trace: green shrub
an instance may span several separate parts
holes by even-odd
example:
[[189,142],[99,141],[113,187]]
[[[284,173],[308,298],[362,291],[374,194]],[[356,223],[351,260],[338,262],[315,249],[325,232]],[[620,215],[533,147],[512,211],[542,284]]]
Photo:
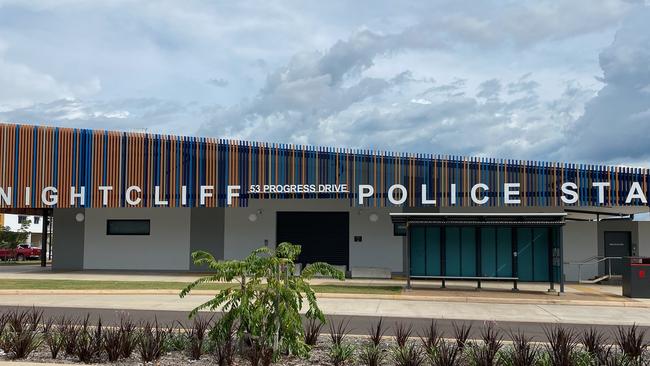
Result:
[[500,355],[500,360],[504,366],[526,366],[535,365],[538,359],[539,349],[537,345],[532,342],[532,338],[528,337],[521,331],[511,332],[510,335],[512,342],[511,346],[504,350]]
[[193,322],[189,330],[186,330],[186,339],[188,340],[187,349],[190,359],[198,361],[206,349],[206,335],[211,326],[212,318],[200,317],[194,317]]
[[300,312],[305,301],[308,305],[307,318],[315,318],[324,323],[324,315],[318,307],[315,294],[307,280],[318,274],[343,279],[343,273],[324,263],[313,263],[302,271],[301,275],[296,276],[294,272],[294,262],[300,253],[300,246],[281,242],[274,251],[266,246],[256,250],[244,260],[217,261],[211,254],[202,251],[194,252],[192,256],[195,264],[208,266],[213,273],[190,284],[179,295],[184,297],[200,284],[211,282],[226,282],[237,281],[239,285],[219,292],[212,299],[192,310],[189,316],[194,317],[200,310],[208,309],[212,310],[221,309],[224,314],[216,323],[216,327],[223,330],[234,329],[238,339],[246,338],[254,341],[261,350],[272,349],[274,360],[278,357],[281,351],[303,357],[309,356],[310,346],[305,343],[304,331]]
[[183,352],[189,349],[189,344],[190,344],[186,330],[182,329],[178,329],[174,330],[169,330],[166,339],[165,337],[164,352]]
[[459,363],[462,353],[459,347],[457,342],[448,342],[441,340],[437,345],[426,350],[429,361],[431,365],[436,366],[455,366]]
[[6,314],[6,318],[1,321],[4,323],[0,340],[0,346],[8,355],[12,359],[23,359],[27,357],[42,344],[43,340],[42,334],[38,330],[38,326],[41,319],[41,313],[33,309],[32,311],[21,311],[15,310]]
[[420,337],[421,342],[422,346],[425,350],[433,349],[438,346],[442,339],[442,334],[439,330],[436,321],[432,320],[428,327],[424,331],[424,332]]
[[102,349],[102,326],[101,319],[99,319],[97,324],[94,328],[90,327],[89,318],[88,314],[82,323],[81,328],[76,339],[75,354],[80,361],[87,364],[93,363],[99,359]]
[[153,323],[149,322],[146,322],[142,325],[140,334],[137,338],[137,348],[142,362],[144,363],[156,361],[161,357],[165,349],[165,345],[170,332],[160,327],[156,319]]
[[307,321],[304,332],[305,332],[304,341],[307,345],[312,347],[316,345],[323,326],[324,325],[319,319],[312,318]]
[[120,347],[121,333],[119,328],[114,327],[110,327],[105,329],[102,336],[103,338],[103,348],[108,358],[108,362],[114,362],[118,361],[121,355],[120,351]]
[[635,324],[628,328],[620,327],[617,328],[616,337],[616,343],[627,359],[633,362],[640,362],[645,351],[648,346],[644,343],[645,331],[640,330]]
[[120,316],[119,334],[120,332],[119,349],[120,357],[125,358],[130,358],[136,347],[136,328],[135,323],[131,320],[129,316],[124,313],[123,312]]
[[331,363],[335,366],[342,366],[348,364],[353,359],[355,347],[351,344],[342,343],[340,344],[331,344],[328,353],[328,357]]
[[499,352],[502,346],[502,338],[500,333],[492,322],[487,322],[481,332],[481,336],[482,344],[472,344],[470,351],[470,357],[472,365],[479,366],[491,366],[497,363]]
[[230,366],[234,363],[235,347],[235,332],[234,327],[224,329],[221,327],[213,327],[209,334],[210,339],[213,345],[213,353],[218,366]]
[[377,345],[372,343],[364,346],[361,350],[359,354],[359,360],[362,365],[367,366],[381,366],[386,356],[383,350]]
[[414,344],[410,343],[403,346],[399,346],[399,345],[392,350],[391,358],[396,366],[419,366],[424,364],[425,359],[423,356],[423,352]]
[[395,324],[395,340],[399,348],[405,348],[407,343],[412,334],[412,325],[405,326],[403,323],[399,322]]

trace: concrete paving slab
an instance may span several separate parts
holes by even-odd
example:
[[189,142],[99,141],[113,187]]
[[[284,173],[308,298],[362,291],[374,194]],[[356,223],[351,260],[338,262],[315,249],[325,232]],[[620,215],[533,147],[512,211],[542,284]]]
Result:
[[[560,305],[459,303],[455,302],[435,302],[404,300],[325,298],[321,298],[318,303],[324,312],[331,315],[403,317],[414,318],[460,319],[471,320],[549,323],[562,322],[579,324],[626,325],[636,324],[650,326],[650,308]],[[211,298],[209,295],[192,295],[182,299],[173,295],[106,295],[71,296],[67,295],[3,295],[0,299],[0,305],[5,306],[69,307],[80,308],[94,308],[128,310],[134,309],[180,311],[188,311]]]
[[[440,281],[418,281],[413,281],[414,290],[394,295],[344,294],[322,294],[321,297],[350,298],[360,299],[371,298],[389,300],[414,300],[442,302],[524,304],[544,304],[597,305],[631,307],[650,307],[650,299],[629,299],[621,296],[621,286],[571,284],[566,285],[566,293],[561,296],[547,292],[549,285],[545,283],[519,283],[520,292],[511,292],[512,283],[504,282],[483,283],[484,290],[476,291],[474,282],[460,281],[447,281],[447,289],[440,289]],[[96,271],[52,272],[50,268],[44,268],[34,265],[24,266],[0,266],[0,278],[15,279],[101,280],[122,281],[167,281],[188,283],[199,277],[200,274],[178,273],[126,272]],[[176,295],[177,290],[5,290],[0,290],[0,296],[26,294],[30,296],[42,294],[64,294],[81,296],[106,294],[143,295],[147,294]],[[330,279],[313,279],[311,284],[369,286],[404,286],[406,281],[398,279],[349,279],[343,282]],[[210,294],[211,292],[195,291],[196,294]]]

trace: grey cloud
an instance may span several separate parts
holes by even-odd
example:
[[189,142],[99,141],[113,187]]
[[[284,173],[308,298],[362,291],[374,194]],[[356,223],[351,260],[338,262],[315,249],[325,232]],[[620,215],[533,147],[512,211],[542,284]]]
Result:
[[491,79],[483,82],[479,85],[479,89],[477,95],[477,97],[486,99],[491,100],[498,99],[502,88],[501,82],[497,79]]
[[[15,2],[0,13],[0,29],[11,45],[11,58],[0,58],[0,66],[28,54],[24,76],[0,67],[0,80],[9,80],[4,99],[0,90],[0,120],[55,123],[70,126],[127,129],[135,128],[226,137],[409,151],[590,161],[607,160],[614,155],[644,157],[642,136],[648,136],[647,41],[648,28],[636,25],[636,32],[621,31],[615,43],[601,54],[604,88],[587,107],[584,117],[575,123],[586,101],[593,96],[592,86],[569,82],[564,90],[540,78],[539,63],[555,74],[586,66],[575,50],[568,51],[566,68],[546,55],[544,49],[560,50],[563,39],[576,43],[608,35],[633,5],[613,0],[604,0],[595,7],[592,0],[558,1],[550,0],[506,3],[478,2],[471,6],[457,1],[423,2],[396,7],[393,2],[350,3],[342,13],[337,4],[263,6],[241,2],[223,7],[191,2],[181,7],[168,2],[156,7],[134,3],[129,14],[106,4],[91,7],[74,3],[27,11],[29,4]],[[613,134],[624,134],[627,129],[638,133],[614,148],[601,151]],[[513,77],[507,65],[496,65],[510,56],[517,72],[535,70],[536,74]],[[417,72],[436,58],[442,59],[424,76]],[[76,90],[100,73],[84,94]],[[204,82],[216,70],[227,77]],[[71,41],[68,49],[56,45],[61,38]],[[457,80],[438,82],[432,79],[449,80],[460,69]],[[6,101],[15,95],[21,96],[8,107]],[[476,61],[465,59],[475,57],[482,66],[471,70]],[[43,52],[53,55],[49,60],[39,57]],[[27,47],[21,46],[24,39],[33,39]],[[610,123],[621,118],[621,127]],[[200,100],[201,106],[184,101]]]
[[69,127],[107,129],[125,130],[146,129],[152,132],[167,133],[188,134],[187,125],[196,119],[200,119],[203,111],[198,106],[151,98],[141,98],[139,99],[125,99],[110,101],[94,101],[70,99],[62,99],[46,103],[39,103],[26,107],[0,113],[0,121],[20,123],[47,124]]
[[463,79],[456,78],[452,82],[444,84],[440,84],[430,87],[422,93],[422,95],[433,94],[440,94],[450,96],[460,96],[464,94],[464,90],[467,80]]
[[508,94],[526,93],[530,93],[535,91],[540,85],[537,81],[533,80],[529,80],[532,74],[528,73],[520,77],[516,82],[512,82],[507,85],[508,89]]
[[[430,153],[442,153],[531,159],[558,158],[556,153],[565,141],[560,129],[574,118],[573,110],[564,104],[564,94],[547,103],[541,103],[534,88],[528,88],[523,96],[509,101],[492,98],[487,102],[485,96],[497,96],[502,84],[500,80],[490,80],[478,87],[483,96],[469,97],[465,79],[458,79],[446,84],[436,85],[434,81],[423,82],[412,75],[392,78],[402,81],[401,88],[396,90],[385,80],[365,78],[347,88],[331,87],[328,77],[306,78],[318,87],[301,85],[299,89],[284,93],[288,85],[280,84],[270,93],[262,93],[249,105],[240,105],[238,109],[230,108],[221,109],[211,123],[203,126],[201,132],[214,135],[233,134],[238,138],[353,147],[371,148]],[[580,85],[571,85],[572,94],[587,99],[590,94],[578,92]],[[424,89],[407,92],[410,85]],[[303,95],[304,101],[295,101],[295,95]],[[262,109],[260,104],[262,100],[266,103]],[[577,105],[585,100],[576,100]],[[526,77],[526,83],[533,81]],[[548,115],[555,115],[550,121]],[[316,90],[312,94],[306,90]],[[415,99],[418,103],[408,102]]]
[[534,1],[528,2],[524,1],[514,2],[504,6],[500,6],[487,2],[480,2],[469,8],[444,16],[430,23],[436,29],[443,29],[452,36],[473,44],[492,47],[505,42],[511,42],[520,47],[528,47],[549,40],[560,40],[596,31],[601,31],[605,28],[615,26],[620,19],[632,9],[636,8],[638,4],[622,2],[617,0],[607,0],[599,2],[596,6],[592,0],[575,0],[573,1]]
[[216,87],[222,88],[228,86],[229,84],[228,80],[221,78],[212,78],[208,80],[208,83]]
[[[286,65],[269,74],[264,85],[253,99],[213,111],[215,116],[198,130],[200,134],[234,136],[238,138],[423,152],[433,152],[531,159],[561,159],[560,150],[566,142],[565,128],[577,117],[577,108],[591,97],[591,91],[576,83],[568,85],[563,94],[543,101],[537,91],[541,85],[530,72],[514,80],[489,79],[480,84],[475,92],[469,91],[468,80],[461,78],[440,84],[429,78],[418,78],[407,70],[388,78],[363,76],[381,56],[412,49],[446,49],[449,31],[432,30],[431,25],[424,23],[396,33],[386,34],[364,30],[353,34],[349,39],[337,42],[327,51],[295,54]],[[505,100],[499,98],[504,91],[510,97]]]
[[[376,57],[403,47],[407,47],[413,42],[400,42],[403,38],[408,38],[409,31],[393,34],[385,35],[369,31],[361,31],[352,35],[348,40],[336,42],[331,48],[324,52],[301,53],[293,56],[287,65],[269,74],[264,86],[253,99],[223,110],[214,117],[212,121],[202,126],[199,133],[212,133],[224,130],[224,121],[231,126],[226,129],[245,131],[250,126],[265,118],[275,121],[275,131],[283,131],[290,135],[296,126],[306,126],[319,120],[331,117],[349,108],[353,105],[383,93],[390,88],[413,81],[412,75],[407,71],[402,72],[389,79],[359,76],[362,72],[372,66]],[[282,118],[292,121],[283,128]],[[435,46],[432,42],[428,46]]]
[[603,72],[602,81],[606,84],[592,100],[587,103],[584,115],[568,128],[569,142],[565,150],[567,158],[594,161],[610,161],[616,163],[631,161],[650,161],[650,151],[648,147],[648,136],[650,136],[650,116],[647,112],[650,108],[650,25],[650,9],[645,8],[636,13],[624,22],[621,29],[617,32],[614,42],[600,54],[600,62]]

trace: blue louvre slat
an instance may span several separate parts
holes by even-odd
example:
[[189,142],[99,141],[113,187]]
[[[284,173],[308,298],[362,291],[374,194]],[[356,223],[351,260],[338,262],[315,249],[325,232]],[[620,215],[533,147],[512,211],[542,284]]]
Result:
[[[32,164],[32,175],[31,188],[32,186],[30,201],[33,205],[37,205],[37,202],[35,201],[36,189],[35,191],[36,181],[36,172],[37,164]],[[32,151],[33,157],[35,161],[37,158],[38,136],[38,129],[35,125],[32,130],[33,130],[34,140]]]
[[59,165],[58,167],[59,153],[59,140],[60,130],[59,128],[55,128],[54,132],[53,157],[53,186],[58,187]]

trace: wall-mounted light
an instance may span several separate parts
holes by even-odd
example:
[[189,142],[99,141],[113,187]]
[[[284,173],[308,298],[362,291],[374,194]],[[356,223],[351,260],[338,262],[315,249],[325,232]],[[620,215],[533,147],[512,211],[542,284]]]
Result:
[[369,220],[372,222],[376,222],[380,219],[379,218],[378,214],[375,213],[371,213],[369,216]]
[[257,214],[253,213],[252,213],[248,216],[248,220],[251,222],[253,222],[257,221],[258,217]]
[[83,222],[85,219],[85,214],[80,212],[75,215],[75,220],[79,223]]

